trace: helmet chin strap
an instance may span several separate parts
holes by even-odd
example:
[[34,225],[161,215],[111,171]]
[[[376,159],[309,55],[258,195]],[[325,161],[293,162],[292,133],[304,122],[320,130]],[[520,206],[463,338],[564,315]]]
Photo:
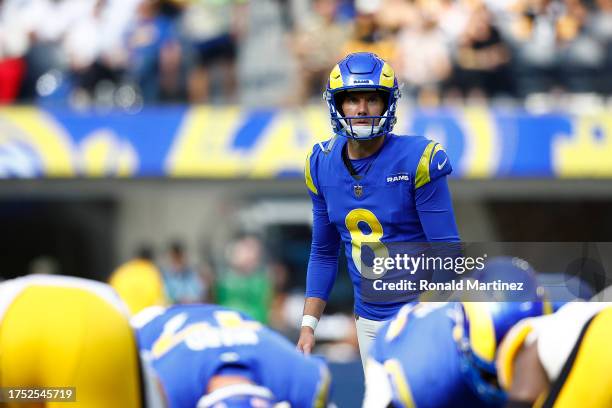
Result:
[[375,136],[379,133],[385,122],[387,118],[386,117],[388,114],[388,110],[381,115],[384,116],[380,121],[378,125],[350,125],[347,123],[353,119],[346,120],[341,114],[339,120],[345,130],[346,130],[347,134],[352,135],[356,139],[363,139],[370,138]]
[[358,126],[352,126],[352,133],[350,129],[346,127],[347,133],[352,134],[356,139],[363,138],[369,138],[379,133],[380,129],[380,126],[375,126],[362,125]]

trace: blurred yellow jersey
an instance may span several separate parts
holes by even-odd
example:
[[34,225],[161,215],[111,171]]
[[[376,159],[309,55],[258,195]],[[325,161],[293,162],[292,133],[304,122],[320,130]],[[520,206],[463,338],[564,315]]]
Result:
[[514,359],[523,344],[533,344],[537,339],[537,355],[551,385],[545,394],[540,396],[534,407],[572,408],[577,407],[612,407],[612,376],[610,372],[612,364],[612,304],[601,302],[579,302],[567,304],[554,314],[535,318],[525,319],[513,328],[505,338],[500,347],[498,362],[498,371],[500,383],[506,389],[510,388],[513,372]]
[[141,370],[135,335],[130,326],[128,313],[124,305],[109,285],[89,280],[60,276],[33,275],[4,282],[0,286],[0,387],[10,387],[16,389],[50,387],[75,387],[76,402],[55,402],[37,403],[11,402],[1,406],[25,408],[38,407],[107,408],[112,407],[138,408],[143,406],[143,398]]
[[112,275],[109,281],[110,285],[114,288],[122,299],[127,305],[131,313],[135,314],[148,307],[153,306],[165,306],[168,304],[166,296],[162,277],[158,268],[150,261],[142,259],[135,259],[120,266]]

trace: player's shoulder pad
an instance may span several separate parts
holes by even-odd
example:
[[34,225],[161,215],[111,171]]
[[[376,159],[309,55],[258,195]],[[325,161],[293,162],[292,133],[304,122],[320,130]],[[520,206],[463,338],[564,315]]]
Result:
[[315,168],[312,164],[313,160],[317,157],[319,150],[316,144],[308,153],[306,159],[304,169],[304,177],[306,185],[309,191],[313,194],[318,195],[318,190],[315,184],[313,177],[313,173],[312,169]]
[[335,144],[336,138],[331,138],[331,139],[315,144],[312,149],[308,152],[304,169],[304,174],[305,182],[309,191],[313,194],[319,195],[317,171],[317,163],[320,158],[326,156],[331,151]]
[[406,304],[400,309],[393,319],[391,319],[386,327],[386,331],[384,336],[385,342],[390,342],[397,338],[402,332],[406,326],[409,319],[409,315],[414,308],[414,304]]
[[418,162],[415,174],[415,188],[418,188],[432,181],[449,174],[453,171],[448,157],[441,144],[434,141],[429,141],[426,145],[423,151]]

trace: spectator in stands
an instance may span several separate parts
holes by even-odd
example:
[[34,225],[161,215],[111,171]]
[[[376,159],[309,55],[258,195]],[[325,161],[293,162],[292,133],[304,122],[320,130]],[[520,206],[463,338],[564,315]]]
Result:
[[246,0],[221,0],[213,1],[191,0],[186,2],[181,23],[183,32],[188,42],[191,59],[188,75],[188,98],[191,103],[208,103],[211,99],[211,91],[216,82],[211,80],[216,73],[220,78],[221,89],[215,89],[223,98],[223,102],[233,102],[236,94],[236,60],[239,43],[245,29],[246,9]]
[[[37,47],[38,42],[50,40],[46,28],[61,21],[52,11],[60,6],[47,1],[39,0],[1,0],[0,5],[0,103],[9,103],[24,96],[30,99],[35,96],[35,82],[38,76],[56,63],[54,44],[48,44],[47,48]],[[38,54],[45,54],[41,59]],[[45,18],[52,20],[47,22]]]
[[20,17],[21,11],[18,4],[14,1],[6,0],[0,0],[0,105],[14,102],[18,97],[23,79],[25,74],[26,66],[24,56],[29,45],[27,28]]
[[591,14],[588,25],[594,37],[596,38],[604,44],[609,45],[612,43],[612,0],[596,0],[595,3],[596,7]]
[[[357,51],[372,51],[394,64],[411,92],[422,95],[421,103],[437,103],[440,87],[447,96],[455,89],[482,95],[512,94],[514,78],[516,94],[522,97],[541,92],[593,92],[612,95],[609,73],[612,66],[612,0],[326,0],[272,1],[264,7],[240,0],[0,0],[0,103],[36,101],[49,105],[69,101],[74,104],[132,107],[170,101],[202,103],[235,101],[237,83],[241,84],[241,99],[252,104],[284,104],[285,99],[274,99],[295,66],[300,87],[294,96],[298,104],[308,101],[327,67],[341,55]],[[290,50],[295,58],[291,60],[281,40],[286,30],[293,30]],[[258,61],[263,54],[282,60],[283,64],[268,64]],[[280,15],[285,23],[282,27],[272,24]],[[242,43],[245,47],[238,64],[238,51]],[[449,72],[449,59],[456,64],[454,72]],[[239,64],[241,79],[236,81]],[[258,24],[247,24],[247,17]],[[264,52],[272,44],[273,52]],[[312,6],[312,13],[303,12]]]
[[[64,36],[62,45],[71,76],[73,91],[72,98],[78,98],[79,102],[85,104],[94,99],[93,103],[113,103],[113,91],[120,83],[127,60],[127,54],[125,48],[121,47],[119,39],[115,33],[124,33],[127,26],[127,19],[120,19],[112,10],[117,3],[109,0],[97,0],[92,8],[78,20]],[[107,80],[113,87],[108,95],[102,95],[98,86],[101,82]],[[136,5],[134,0],[123,3],[122,7],[135,9]],[[97,88],[99,95],[94,95]]]
[[312,13],[296,31],[293,35],[292,48],[297,61],[297,71],[300,77],[297,83],[299,88],[296,93],[297,102],[303,104],[315,95],[320,99],[320,91],[324,86],[328,76],[329,67],[334,65],[338,61],[342,47],[348,38],[350,27],[344,22],[337,21],[336,16],[338,8],[338,0],[314,0],[312,7]]
[[153,103],[165,99],[172,99],[179,90],[179,79],[182,50],[174,20],[160,12],[161,5],[160,0],[142,0],[137,9],[137,14],[127,38],[127,46],[130,53],[128,72],[133,80],[139,85],[145,103]]
[[451,57],[446,38],[438,26],[437,9],[430,9],[422,7],[415,11],[399,33],[397,42],[399,51],[397,60],[393,63],[401,80],[405,82],[406,92],[413,97],[418,97],[421,105],[438,105],[440,93],[442,83],[447,80],[451,73]]
[[507,95],[514,94],[510,64],[511,53],[500,32],[493,22],[491,14],[484,3],[474,7],[464,31],[459,40],[456,59],[456,81],[466,96],[488,97],[502,94]]
[[381,0],[357,0],[355,4],[356,14],[352,36],[348,40],[341,51],[341,55],[346,55],[356,52],[370,52],[374,53],[386,61],[390,61],[394,59],[397,51],[394,35],[381,27],[378,20],[378,14],[381,8]]
[[195,303],[205,301],[206,295],[207,287],[195,268],[189,265],[183,244],[178,241],[174,241],[169,247],[167,264],[162,270],[167,293],[171,303],[176,304]]
[[265,261],[265,256],[262,242],[257,236],[246,235],[236,239],[233,243],[228,246],[226,265],[221,267],[217,276],[215,295],[218,304],[238,310],[248,314],[262,323],[268,323],[270,310],[274,294],[274,283],[268,266]]
[[605,58],[603,45],[594,38],[587,29],[588,14],[586,6],[581,0],[564,0],[565,6],[557,22],[557,40],[559,52],[559,66],[564,89],[570,92],[597,92],[597,76]]
[[289,294],[288,291],[289,269],[285,263],[279,260],[269,263],[269,268],[273,283],[273,297],[268,316],[269,320],[268,323],[269,325],[282,333],[287,334],[292,332],[295,328],[294,321],[288,322],[285,314],[285,310]]
[[520,96],[526,96],[533,93],[550,91],[555,88],[558,75],[556,71],[558,58],[556,43],[556,21],[560,12],[559,4],[552,0],[528,0],[519,3],[516,10],[517,16],[513,21],[510,31],[512,40],[516,49],[514,65],[514,71],[517,82],[517,90]]
[[592,35],[604,48],[605,60],[600,69],[598,76],[598,81],[597,90],[608,95],[612,95],[612,80],[610,74],[612,71],[612,0],[597,0],[595,9],[592,13],[589,21],[587,25]]

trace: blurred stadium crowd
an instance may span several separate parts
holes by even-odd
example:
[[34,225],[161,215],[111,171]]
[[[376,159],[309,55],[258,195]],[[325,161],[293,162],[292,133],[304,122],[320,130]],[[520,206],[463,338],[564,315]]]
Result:
[[[153,305],[163,306],[177,304],[212,303],[245,313],[260,322],[270,326],[295,341],[298,335],[298,324],[302,314],[303,290],[293,291],[289,284],[289,267],[279,257],[273,258],[267,250],[264,241],[256,235],[242,234],[235,237],[225,248],[225,254],[213,255],[195,264],[185,244],[178,240],[171,242],[163,253],[156,255],[151,246],[145,245],[138,249],[134,257],[116,268],[109,277],[109,282],[119,294],[133,314]],[[350,309],[342,313],[330,314],[320,328],[321,344],[320,352],[326,354],[332,361],[347,361],[356,358],[358,351]],[[31,273],[47,273],[51,271],[33,268]],[[53,274],[62,273],[56,269]]]
[[[0,0],[0,103],[28,103],[35,102],[85,107],[92,104],[128,108],[160,103],[233,103],[245,101],[244,93],[249,87],[259,89],[279,85],[269,78],[289,76],[298,87],[293,93],[276,100],[277,104],[303,104],[319,96],[329,68],[342,56],[358,50],[375,52],[393,65],[405,87],[404,93],[427,105],[489,99],[505,101],[521,99],[533,94],[594,93],[605,96],[612,95],[612,81],[606,80],[605,73],[612,69],[612,0],[261,0],[249,2],[242,0]],[[252,76],[254,70],[264,70],[258,78]],[[271,30],[276,20],[279,30]]]

